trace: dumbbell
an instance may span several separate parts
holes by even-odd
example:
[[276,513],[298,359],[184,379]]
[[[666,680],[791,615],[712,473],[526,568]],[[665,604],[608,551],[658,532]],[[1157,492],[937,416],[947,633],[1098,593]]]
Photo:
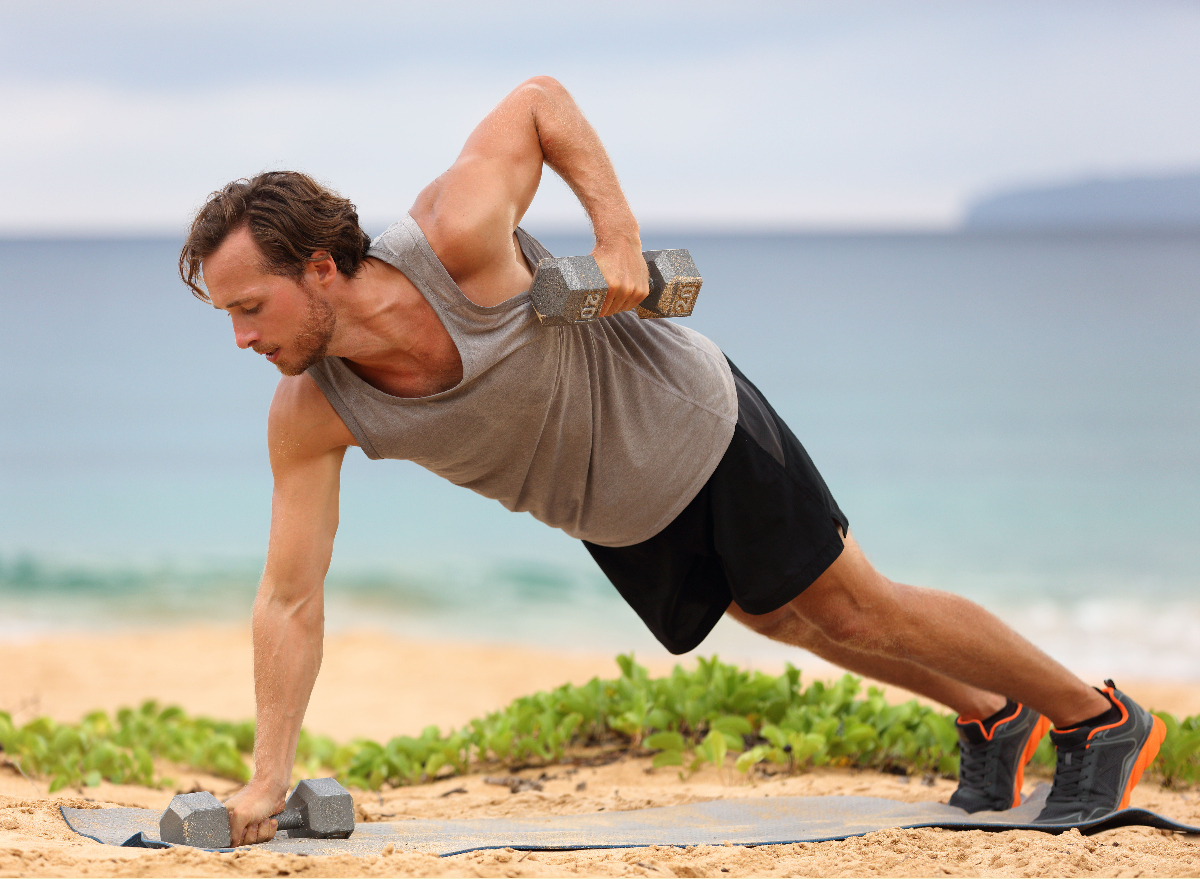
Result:
[[[594,258],[589,255],[542,259],[537,265],[530,291],[536,313],[542,324],[557,325],[588,322],[596,319],[607,295],[608,285]],[[640,318],[685,317],[691,315],[702,281],[687,248],[642,252],[649,268],[650,293],[636,309]]]
[[[286,802],[284,810],[273,817],[278,823],[278,830],[289,830],[289,837],[330,838],[348,838],[354,830],[354,806],[352,796],[332,777],[300,782]],[[232,844],[227,808],[209,791],[176,795],[159,821],[160,839],[165,842],[210,849],[229,848]]]

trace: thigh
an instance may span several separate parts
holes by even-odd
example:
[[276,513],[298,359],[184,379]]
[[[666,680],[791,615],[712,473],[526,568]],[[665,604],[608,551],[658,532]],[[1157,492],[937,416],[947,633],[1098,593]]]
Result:
[[811,585],[842,553],[842,534],[848,530],[848,522],[804,448],[752,384],[732,365],[739,401],[739,421],[730,446],[709,483],[713,521],[713,542],[722,561],[735,603],[748,614],[765,615],[785,605]]

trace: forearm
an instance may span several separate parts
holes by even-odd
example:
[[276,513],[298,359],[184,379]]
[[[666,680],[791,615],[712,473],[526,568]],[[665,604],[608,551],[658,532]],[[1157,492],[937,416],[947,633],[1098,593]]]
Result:
[[253,619],[254,669],[257,712],[254,781],[283,793],[289,786],[299,736],[306,708],[321,664],[323,635],[323,603],[321,590],[317,589],[300,598],[283,599],[267,574],[264,578],[255,603]]
[[563,179],[576,195],[591,221],[598,243],[622,241],[640,247],[638,224],[621,188],[615,169],[598,135],[568,92],[555,80],[540,76],[529,84],[534,87],[532,114],[544,161]]

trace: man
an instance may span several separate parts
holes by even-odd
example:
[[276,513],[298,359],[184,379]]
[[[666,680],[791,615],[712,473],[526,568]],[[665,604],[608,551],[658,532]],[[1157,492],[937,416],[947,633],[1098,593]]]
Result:
[[[540,76],[513,90],[475,129],[454,165],[419,194],[410,214],[372,244],[359,228],[354,206],[301,175],[281,171],[230,184],[201,208],[180,257],[180,273],[195,293],[231,315],[237,345],[263,354],[283,374],[269,412],[269,445],[274,487],[268,557],[253,616],[257,725],[254,778],[227,803],[235,844],[267,840],[277,829],[269,816],[283,807],[304,712],[321,662],[324,581],[338,520],[339,469],[347,447],[358,446],[371,458],[405,458],[585,541],[596,561],[663,644],[677,654],[695,648],[724,612],[768,637],[803,647],[844,668],[919,693],[957,710],[963,758],[960,785],[951,801],[970,811],[1007,808],[1019,801],[1024,765],[1051,723],[1059,757],[1053,791],[1039,821],[1084,821],[1123,806],[1163,738],[1162,724],[1112,686],[1093,690],[980,607],[954,595],[890,582],[870,566],[849,531],[849,524],[801,445],[754,387],[710,341],[677,323],[637,319],[633,310],[649,291],[637,224],[598,137],[561,84]],[[517,226],[537,191],[544,164],[560,174],[582,202],[595,232],[594,256],[610,287],[598,322],[560,327],[539,325],[527,296],[533,268],[548,252]]]

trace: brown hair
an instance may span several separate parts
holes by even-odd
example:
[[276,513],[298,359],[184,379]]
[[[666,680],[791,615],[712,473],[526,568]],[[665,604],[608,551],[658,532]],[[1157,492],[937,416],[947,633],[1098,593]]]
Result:
[[179,276],[198,298],[209,302],[208,294],[201,288],[203,261],[212,255],[232,231],[245,225],[262,254],[262,268],[264,272],[300,280],[314,251],[327,251],[332,257],[339,272],[348,277],[355,277],[361,269],[371,238],[359,227],[356,205],[302,173],[287,171],[263,172],[250,179],[235,180],[211,195],[193,220],[179,259]]

